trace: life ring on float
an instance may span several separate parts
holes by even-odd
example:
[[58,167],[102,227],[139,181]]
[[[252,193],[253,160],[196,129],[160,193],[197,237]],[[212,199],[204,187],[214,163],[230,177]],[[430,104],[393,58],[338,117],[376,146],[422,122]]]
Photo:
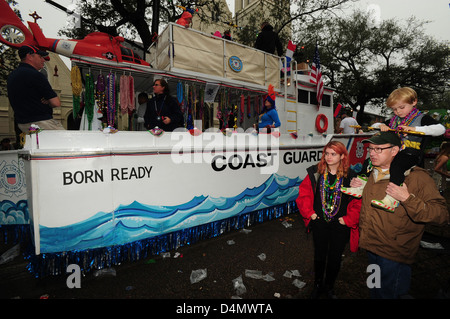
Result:
[[[328,127],[328,121],[327,117],[323,114],[318,114],[316,118],[316,123],[315,123],[317,131],[320,133],[323,133],[327,131]],[[322,128],[321,123],[322,119],[324,123],[323,127]]]

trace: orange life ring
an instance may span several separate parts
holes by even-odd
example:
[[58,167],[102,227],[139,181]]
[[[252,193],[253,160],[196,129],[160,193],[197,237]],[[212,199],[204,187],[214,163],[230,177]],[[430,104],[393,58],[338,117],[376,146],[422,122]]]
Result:
[[[315,123],[317,131],[320,133],[323,133],[327,131],[328,125],[328,121],[327,117],[323,114],[318,114],[316,118],[316,123]],[[321,123],[322,119],[324,123],[323,127],[322,128]]]

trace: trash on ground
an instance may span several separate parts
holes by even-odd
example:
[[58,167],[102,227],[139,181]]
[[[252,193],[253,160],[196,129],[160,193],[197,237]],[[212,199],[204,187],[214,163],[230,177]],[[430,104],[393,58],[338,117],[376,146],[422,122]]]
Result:
[[9,249],[0,256],[0,264],[4,264],[10,262],[20,254],[20,244],[16,244],[16,245]]
[[152,264],[156,263],[155,259],[151,258],[153,259],[150,259],[146,261],[145,260],[145,264]]
[[235,243],[235,241],[233,240],[228,240],[227,243],[229,245],[234,245]]
[[297,270],[291,270],[292,275],[297,277],[301,277],[301,275],[299,271]]
[[194,270],[191,272],[190,279],[191,284],[197,283],[198,282],[206,278],[207,276],[207,268],[203,269]]
[[268,282],[273,281],[276,279],[269,274],[267,274],[263,276],[262,277],[263,280]]
[[116,276],[116,270],[113,268],[103,268],[105,269],[100,269],[95,271],[93,274],[94,277],[98,277],[111,276]]
[[249,278],[258,279],[262,279],[262,271],[256,270],[250,270],[246,269],[245,272],[245,276]]
[[177,257],[183,258],[183,254],[182,254],[178,252],[176,252],[173,257],[174,258],[179,258]]
[[286,228],[288,228],[292,227],[292,224],[285,220],[282,222],[282,225]]
[[420,241],[420,245],[422,248],[431,249],[444,249],[444,247],[439,243],[432,243],[424,241]]
[[239,296],[245,293],[246,293],[247,290],[244,284],[243,285],[242,275],[240,275],[240,276],[232,280],[233,286],[233,287],[235,290],[237,296]]
[[248,233],[252,232],[252,230],[246,229],[241,229],[240,232],[246,234],[250,234]]
[[299,280],[300,279],[296,279],[291,283],[295,286],[300,289],[302,289],[306,284],[307,283]]
[[299,271],[297,270],[286,270],[284,274],[283,275],[284,277],[291,278],[294,276],[297,277],[301,277],[301,275]]
[[161,255],[163,259],[166,258],[170,258],[171,255],[170,252],[165,252],[161,253]]
[[257,256],[261,261],[265,261],[266,257],[266,254],[264,253],[262,253]]
[[274,292],[274,297],[279,298],[281,297],[281,294],[276,292],[275,294]]

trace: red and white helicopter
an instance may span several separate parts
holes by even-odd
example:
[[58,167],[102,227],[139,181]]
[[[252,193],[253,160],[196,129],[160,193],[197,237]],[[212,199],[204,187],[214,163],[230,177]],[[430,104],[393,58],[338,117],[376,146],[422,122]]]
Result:
[[120,36],[112,36],[106,33],[100,32],[95,32],[88,34],[83,40],[75,40],[71,39],[67,40],[48,38],[44,35],[41,29],[37,23],[28,21],[29,29],[25,26],[5,0],[0,0],[0,42],[17,49],[24,45],[33,45],[38,47],[43,50],[51,51],[70,58],[80,56],[103,59],[120,63],[129,63],[147,66],[151,65],[144,60],[132,50],[123,45],[124,38]]

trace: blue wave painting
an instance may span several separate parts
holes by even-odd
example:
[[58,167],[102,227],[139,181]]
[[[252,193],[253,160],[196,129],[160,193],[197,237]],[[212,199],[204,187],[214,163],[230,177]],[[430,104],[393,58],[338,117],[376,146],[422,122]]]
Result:
[[203,196],[195,197],[187,203],[175,206],[160,206],[144,205],[135,201],[129,205],[121,205],[113,212],[108,213],[100,212],[88,219],[68,226],[52,228],[40,225],[40,241],[42,253],[47,253],[89,249],[119,245],[136,241],[224,219],[292,201],[298,197],[298,186],[302,180],[298,177],[293,179],[275,174],[269,177],[262,185],[252,188],[248,188],[238,195],[230,198]]
[[5,201],[0,201],[0,225],[12,225],[29,224],[30,222],[28,207],[28,203],[27,200],[20,200],[16,203],[8,200],[3,200]]

